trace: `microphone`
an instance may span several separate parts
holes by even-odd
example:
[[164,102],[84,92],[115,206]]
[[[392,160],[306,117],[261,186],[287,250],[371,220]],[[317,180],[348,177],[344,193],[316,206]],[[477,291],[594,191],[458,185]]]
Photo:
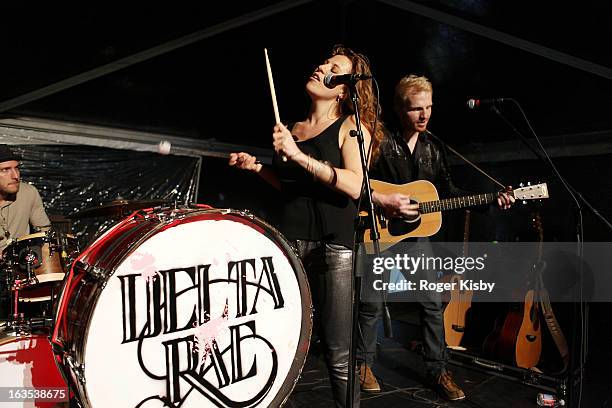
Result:
[[371,75],[363,74],[344,74],[338,75],[330,74],[326,74],[323,81],[324,85],[328,88],[332,89],[339,85],[346,84],[346,85],[351,84],[355,84],[357,81],[362,80],[370,79],[373,77]]
[[491,99],[469,99],[467,102],[467,107],[472,110],[474,109],[481,108],[489,108],[494,107],[499,103],[501,103],[507,100],[507,98],[493,98]]

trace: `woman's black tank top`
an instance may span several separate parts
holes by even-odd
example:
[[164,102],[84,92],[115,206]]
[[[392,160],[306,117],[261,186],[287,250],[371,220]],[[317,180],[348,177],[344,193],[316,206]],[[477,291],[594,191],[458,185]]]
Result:
[[[340,244],[349,248],[353,248],[355,219],[357,215],[357,211],[355,203],[352,199],[324,184],[314,180],[312,175],[294,162],[282,162],[276,154],[272,163],[281,183],[281,189],[284,202],[280,228],[289,240],[300,239]],[[340,129],[347,116],[342,116],[318,135],[305,141],[297,143],[301,151],[314,158],[337,168],[343,168],[344,164],[338,143]]]

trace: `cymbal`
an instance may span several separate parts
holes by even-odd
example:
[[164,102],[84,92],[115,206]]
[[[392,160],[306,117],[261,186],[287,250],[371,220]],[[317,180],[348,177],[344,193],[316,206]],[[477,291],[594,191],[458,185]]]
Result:
[[171,203],[171,201],[162,199],[149,199],[147,200],[116,200],[97,206],[87,208],[76,212],[69,215],[67,218],[74,219],[105,216],[120,216],[125,214],[125,213],[140,209],[155,207]]

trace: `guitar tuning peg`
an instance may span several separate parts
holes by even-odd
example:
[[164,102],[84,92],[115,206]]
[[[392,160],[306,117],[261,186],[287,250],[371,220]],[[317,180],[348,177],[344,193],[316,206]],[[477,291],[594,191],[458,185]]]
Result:
[[531,184],[531,182],[528,182],[527,185],[530,186]]
[[519,187],[523,187],[525,185],[521,182],[519,185]]
[[526,200],[523,200],[522,203],[523,204],[525,205],[527,202]]

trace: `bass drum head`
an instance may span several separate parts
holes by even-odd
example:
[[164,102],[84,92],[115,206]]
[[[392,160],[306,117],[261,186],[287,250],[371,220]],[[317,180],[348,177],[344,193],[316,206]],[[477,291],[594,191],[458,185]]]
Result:
[[240,214],[199,214],[167,222],[138,243],[113,269],[100,294],[90,319],[83,353],[86,400],[91,407],[260,407],[280,406],[286,399],[296,383],[307,354],[312,325],[311,297],[303,267],[285,239],[273,228],[253,217]]

